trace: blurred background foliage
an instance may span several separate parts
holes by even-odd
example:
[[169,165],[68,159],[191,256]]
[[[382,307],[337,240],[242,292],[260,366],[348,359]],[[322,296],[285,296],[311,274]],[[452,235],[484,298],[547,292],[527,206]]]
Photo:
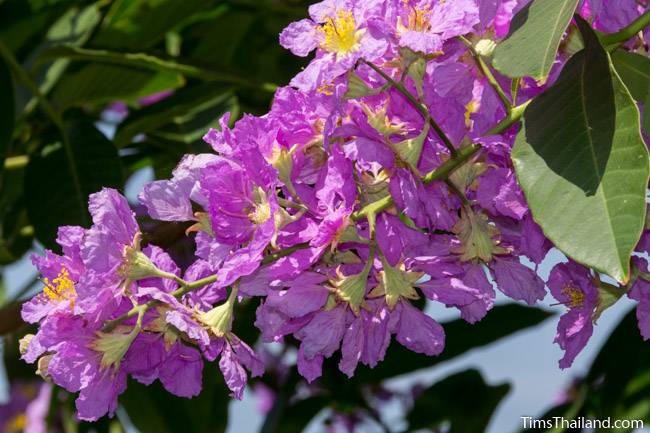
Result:
[[[228,111],[232,122],[245,112],[263,114],[268,108],[276,86],[285,84],[305,63],[278,46],[278,34],[289,22],[305,17],[308,0],[0,0],[0,159],[0,265],[10,265],[30,251],[52,246],[58,225],[88,225],[87,196],[105,185],[123,189],[127,180],[149,166],[157,178],[167,177],[183,154],[210,151],[200,137]],[[323,377],[310,387],[301,379],[290,361],[296,342],[267,353],[269,370],[265,376],[252,382],[252,389],[266,388],[273,396],[261,432],[299,433],[320,414],[320,425],[356,428],[360,431],[440,431],[456,433],[484,432],[495,410],[509,391],[509,384],[488,385],[477,370],[467,370],[447,377],[427,387],[416,386],[398,394],[383,387],[386,381],[434,366],[543,322],[550,314],[544,311],[512,304],[499,306],[476,327],[457,319],[444,324],[448,346],[439,358],[420,356],[393,343],[384,362],[374,369],[360,368],[350,381],[338,371],[336,359],[325,362]],[[198,399],[186,400],[173,397],[157,384],[147,387],[132,382],[121,399],[120,418],[89,425],[73,421],[73,397],[55,389],[48,420],[52,430],[66,433],[140,431],[144,433],[219,433],[227,430],[229,397],[214,364],[205,367],[204,391]],[[650,349],[641,342],[632,312],[620,324],[583,380],[577,381],[550,415],[650,419]],[[0,283],[0,332],[4,337],[4,358],[9,379],[34,378],[34,368],[19,361],[17,339],[30,330],[19,322],[19,300],[40,285],[35,280],[10,297]],[[184,227],[145,221],[147,241],[175,249],[180,260],[188,250],[182,235]],[[257,303],[249,301],[237,312],[236,331],[244,340],[255,341],[254,314]],[[386,425],[383,407],[396,400],[403,420],[396,425]]]

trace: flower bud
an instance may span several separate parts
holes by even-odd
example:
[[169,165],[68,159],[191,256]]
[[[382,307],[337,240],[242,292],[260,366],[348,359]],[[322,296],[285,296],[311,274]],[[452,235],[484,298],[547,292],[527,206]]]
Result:
[[97,337],[89,346],[91,349],[102,354],[102,358],[99,365],[103,369],[111,367],[118,368],[120,363],[133,341],[140,331],[139,327],[135,327],[131,332],[124,334],[119,331],[110,333],[98,332]]
[[206,312],[199,315],[199,320],[208,327],[216,337],[223,337],[230,333],[233,319],[233,309],[237,295],[238,290],[238,286],[234,285],[226,302]]
[[48,371],[49,365],[53,355],[45,355],[38,359],[37,363],[37,367],[36,374],[42,377],[45,381],[50,381],[50,376]]
[[489,39],[482,39],[477,42],[475,46],[475,50],[481,57],[490,58],[493,54],[496,48],[497,44],[493,41]]
[[124,250],[123,262],[120,271],[121,275],[129,280],[134,281],[146,278],[161,276],[164,272],[158,269],[149,258],[142,252],[137,250],[131,246],[126,246]]
[[19,340],[19,353],[24,356],[27,352],[31,341],[34,336],[34,334],[27,334]]
[[118,271],[123,278],[132,281],[153,277],[169,278],[170,274],[159,269],[145,254],[141,252],[140,247],[141,233],[137,232],[135,236],[132,245],[125,246],[123,252],[123,261]]
[[626,292],[625,287],[618,287],[598,281],[597,283],[598,295],[598,301],[591,320],[595,323],[604,311],[615,304]]

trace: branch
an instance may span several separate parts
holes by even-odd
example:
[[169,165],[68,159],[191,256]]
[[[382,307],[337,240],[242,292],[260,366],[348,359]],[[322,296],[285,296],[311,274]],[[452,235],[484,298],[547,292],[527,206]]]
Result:
[[458,36],[459,40],[467,47],[474,58],[479,68],[495,91],[502,102],[507,112],[510,113],[513,107],[512,104],[499,84],[491,70],[480,55],[475,49],[471,42],[463,36]]
[[362,62],[370,67],[389,83],[404,96],[408,99],[414,107],[418,110],[425,120],[427,120],[447,148],[450,152],[452,156],[456,157],[457,150],[446,135],[439,125],[437,124],[428,111],[406,88],[402,83],[399,83],[394,80],[378,67],[372,63],[362,59]]
[[485,134],[487,136],[500,134],[520,120],[523,115],[525,110],[532,100],[532,99],[520,105],[513,107],[510,113],[503,119],[494,127]]
[[600,38],[601,43],[606,46],[609,45],[620,44],[625,42],[650,25],[650,11],[647,11],[627,26],[619,31],[614,33],[602,35]]
[[[478,144],[474,144],[458,150],[456,158],[450,159],[435,169],[426,174],[422,179],[423,183],[427,184],[435,180],[445,179],[451,172],[471,158],[482,147]],[[384,210],[393,204],[393,200],[390,195],[367,205],[362,209],[351,216],[354,221],[367,218],[371,214],[376,214]]]

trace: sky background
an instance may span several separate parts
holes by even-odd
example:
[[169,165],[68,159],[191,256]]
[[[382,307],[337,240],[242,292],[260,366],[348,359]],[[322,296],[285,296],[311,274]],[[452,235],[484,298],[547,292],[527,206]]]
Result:
[[[497,385],[505,382],[510,383],[511,389],[498,408],[486,433],[504,433],[517,431],[522,425],[521,416],[538,416],[554,405],[563,390],[576,378],[584,375],[610,333],[626,313],[635,305],[626,296],[603,314],[594,330],[594,334],[585,350],[577,357],[572,367],[561,371],[557,364],[563,352],[553,343],[558,316],[566,309],[561,305],[549,307],[556,301],[548,294],[538,306],[558,314],[539,325],[517,333],[489,346],[473,350],[452,360],[438,364],[433,368],[419,371],[407,377],[389,382],[389,386],[403,389],[418,382],[427,386],[451,374],[471,368],[479,370],[488,384]],[[257,432],[263,421],[263,415],[259,413],[253,393],[247,390],[243,401],[235,401],[231,404],[228,433]],[[35,272],[27,256],[12,265],[3,269],[9,297],[35,277]],[[134,201],[143,183],[153,178],[152,170],[145,169],[128,182],[125,192],[130,201]],[[457,310],[430,303],[426,311],[438,321],[447,321],[459,317]],[[554,264],[562,260],[564,255],[553,249],[540,266],[540,276],[545,280]],[[0,402],[7,398],[7,382],[3,366],[0,375]],[[388,425],[398,426],[399,412],[388,409],[384,416]],[[306,430],[310,433],[320,432],[316,421]],[[497,303],[511,302],[498,292]],[[646,427],[642,432],[650,432]],[[470,389],[467,398],[471,397]]]

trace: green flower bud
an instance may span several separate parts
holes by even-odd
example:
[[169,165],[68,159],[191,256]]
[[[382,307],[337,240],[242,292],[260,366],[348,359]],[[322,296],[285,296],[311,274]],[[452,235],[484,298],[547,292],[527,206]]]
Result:
[[119,327],[113,332],[108,333],[102,332],[97,332],[97,338],[88,346],[95,351],[101,353],[102,357],[100,363],[100,367],[104,369],[113,367],[117,369],[131,344],[138,334],[141,329],[137,326],[128,333],[120,332],[126,327]]
[[219,337],[223,337],[230,333],[233,319],[233,309],[236,299],[238,290],[238,286],[234,285],[228,298],[223,304],[222,304],[198,316],[199,321],[208,327],[215,336]]
[[488,39],[482,39],[477,42],[475,46],[475,50],[481,57],[488,58],[492,57],[497,45],[495,41]]

